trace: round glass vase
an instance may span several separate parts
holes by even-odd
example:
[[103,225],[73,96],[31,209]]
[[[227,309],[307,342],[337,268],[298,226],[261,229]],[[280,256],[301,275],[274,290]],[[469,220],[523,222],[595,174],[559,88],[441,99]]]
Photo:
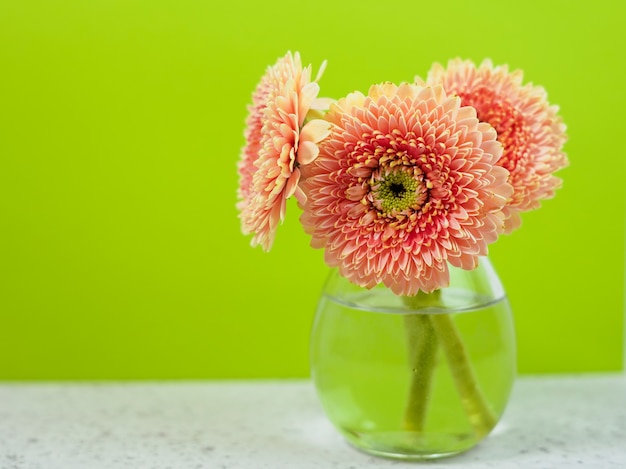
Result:
[[312,378],[320,400],[329,419],[350,444],[363,451],[385,457],[416,460],[446,457],[468,450],[490,433],[504,411],[515,377],[516,349],[512,314],[500,281],[487,258],[481,258],[478,268],[470,271],[451,268],[451,281],[448,287],[429,294],[420,293],[413,297],[399,297],[382,285],[369,290],[356,286],[333,270],[326,281],[317,309],[311,337],[311,366]]

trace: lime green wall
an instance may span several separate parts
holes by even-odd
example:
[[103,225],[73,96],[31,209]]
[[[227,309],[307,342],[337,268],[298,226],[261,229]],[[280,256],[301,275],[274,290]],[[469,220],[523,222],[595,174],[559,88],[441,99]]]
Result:
[[626,66],[623,51],[626,5],[624,1],[428,2],[401,0],[394,2],[320,0],[316,2],[163,0],[7,0],[0,2],[0,379],[274,377],[308,375],[308,333],[318,293],[326,273],[321,253],[309,248],[294,204],[270,254],[249,247],[249,240],[240,234],[235,205],[236,169],[248,101],[265,68],[288,50],[299,50],[307,64],[329,59],[321,93],[336,98],[379,81],[405,81],[426,72],[432,62],[459,56],[479,61],[484,57],[525,70],[525,78],[547,88],[551,102],[559,104],[568,127],[570,167],[561,173],[565,187],[539,211],[525,215],[522,229],[497,242],[491,256],[509,293],[517,321],[520,372],[614,370],[622,368],[625,181],[623,149]]

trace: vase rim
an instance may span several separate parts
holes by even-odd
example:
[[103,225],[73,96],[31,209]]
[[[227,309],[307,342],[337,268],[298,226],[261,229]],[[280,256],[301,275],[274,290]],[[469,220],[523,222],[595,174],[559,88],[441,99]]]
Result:
[[[454,289],[448,289],[444,294],[443,305],[429,306],[424,306],[417,308],[411,308],[404,304],[399,296],[394,298],[390,295],[387,295],[390,301],[386,302],[382,301],[371,301],[372,298],[380,299],[380,289],[371,289],[372,296],[366,294],[370,292],[363,292],[359,295],[339,297],[326,292],[324,295],[333,302],[347,307],[375,313],[398,314],[402,315],[415,314],[423,314],[430,315],[435,314],[468,313],[484,309],[507,300],[506,295],[495,297],[478,296],[474,295],[471,300],[467,295],[453,295],[460,292]],[[451,294],[446,296],[447,292]]]

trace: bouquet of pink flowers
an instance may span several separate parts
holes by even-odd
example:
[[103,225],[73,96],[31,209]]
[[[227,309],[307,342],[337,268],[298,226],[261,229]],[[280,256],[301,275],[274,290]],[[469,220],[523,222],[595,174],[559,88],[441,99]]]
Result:
[[321,72],[311,81],[311,67],[302,68],[299,53],[289,53],[266,71],[254,94],[245,134],[246,142],[239,164],[239,209],[243,234],[253,234],[252,244],[270,250],[280,222],[284,221],[287,199],[294,195],[303,211],[300,222],[312,238],[311,246],[325,249],[325,261],[353,283],[370,288],[381,282],[398,295],[414,295],[419,291],[430,292],[448,285],[448,265],[472,270],[500,234],[509,233],[520,225],[520,212],[538,208],[541,200],[551,197],[562,181],[552,174],[568,164],[562,148],[567,136],[556,106],[549,105],[544,88],[522,83],[522,71],[509,72],[507,66],[495,66],[487,59],[477,68],[471,61],[451,60],[447,68],[435,63],[425,81],[417,76],[413,83],[372,85],[367,94],[356,91],[337,101],[318,97]]
[[[253,96],[245,134],[246,141],[239,164],[239,209],[243,234],[252,234],[252,244],[270,250],[279,224],[284,220],[287,200],[293,196],[302,210],[301,223],[312,239],[311,247],[324,249],[325,262],[354,284],[369,289],[381,284],[403,299],[408,308],[436,304],[438,293],[450,284],[450,268],[476,270],[480,257],[488,255],[488,245],[520,226],[520,213],[538,208],[542,200],[552,197],[562,181],[552,174],[569,164],[562,148],[566,140],[565,129],[557,107],[549,104],[544,88],[522,83],[522,71],[509,72],[508,66],[495,66],[487,59],[477,66],[470,61],[451,60],[446,67],[435,63],[424,79],[416,77],[412,83],[372,85],[366,94],[356,91],[338,100],[319,97],[319,82],[325,63],[313,81],[310,66],[303,68],[298,53],[289,53],[266,71]],[[437,341],[444,348],[462,400],[477,435],[482,437],[492,429],[496,420],[480,392],[455,325],[448,314],[407,317],[406,326],[413,343],[413,369],[427,369],[435,359]],[[430,378],[428,372],[413,377],[404,427],[415,434],[422,432]]]

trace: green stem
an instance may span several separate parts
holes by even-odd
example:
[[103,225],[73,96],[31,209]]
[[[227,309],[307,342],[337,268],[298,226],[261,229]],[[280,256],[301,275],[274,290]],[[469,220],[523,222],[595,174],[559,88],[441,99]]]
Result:
[[497,422],[497,418],[482,394],[472,367],[466,348],[455,324],[450,314],[431,314],[430,320],[436,335],[441,343],[455,383],[469,420],[478,436],[483,436],[490,432]]
[[[410,371],[410,382],[408,398],[405,409],[403,425],[406,430],[418,433],[423,433],[427,414],[427,410],[430,397],[432,379],[436,363],[437,347],[437,338],[433,327],[426,314],[406,314],[404,318],[407,337]],[[421,292],[412,297],[403,297],[404,304],[411,309],[415,309],[435,304],[439,299],[439,291],[428,295]]]
[[405,323],[409,348],[410,372],[410,382],[408,398],[406,405],[403,424],[406,430],[420,433],[424,431],[427,409],[429,403],[432,378],[436,362],[437,338],[427,316],[422,314],[411,314],[405,316]]

